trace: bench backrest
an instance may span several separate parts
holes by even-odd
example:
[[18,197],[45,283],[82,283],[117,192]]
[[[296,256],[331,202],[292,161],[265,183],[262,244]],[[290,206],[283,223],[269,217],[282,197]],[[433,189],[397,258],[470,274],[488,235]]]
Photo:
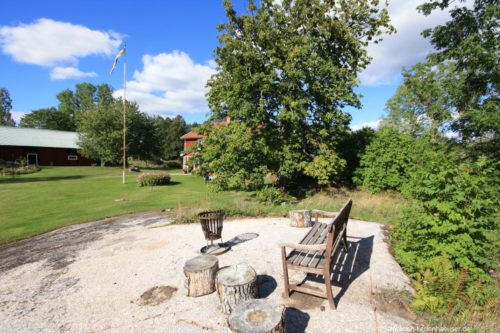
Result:
[[329,227],[327,239],[327,253],[333,254],[336,249],[344,231],[347,227],[347,223],[352,205],[352,199],[349,199],[346,203],[342,208],[337,216],[333,220],[333,221],[329,223]]
[[320,211],[312,211],[325,216],[334,216],[330,223],[325,223],[319,222],[317,218],[313,226],[309,231],[299,243],[308,245],[317,244],[323,244],[327,242],[333,245],[334,240],[338,238],[338,234],[341,233],[343,226],[346,227],[348,219],[352,204],[352,199],[349,199],[346,203],[342,208],[338,214],[330,212]]

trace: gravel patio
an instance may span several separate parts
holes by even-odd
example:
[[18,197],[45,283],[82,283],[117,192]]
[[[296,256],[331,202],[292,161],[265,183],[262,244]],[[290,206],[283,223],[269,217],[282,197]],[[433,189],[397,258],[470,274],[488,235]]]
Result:
[[[206,244],[199,224],[165,225],[172,220],[164,212],[132,215],[72,226],[29,239],[0,247],[0,332],[227,332],[226,318],[220,310],[216,293],[196,298],[185,296],[183,265],[189,259],[199,254],[199,249]],[[298,242],[308,230],[290,227],[288,218],[255,218],[224,221],[223,240],[232,244],[232,249],[219,257],[219,267],[245,262],[253,267],[258,275],[260,296],[273,299],[287,307],[285,314],[287,332],[388,332],[399,326],[412,326],[412,315],[398,302],[391,303],[379,295],[412,292],[409,281],[391,255],[384,240],[383,225],[350,219],[348,226],[349,253],[341,255],[333,273],[334,294],[338,309],[331,311],[326,300],[297,293],[288,298],[283,298],[283,276],[278,241]],[[291,270],[291,280],[301,281],[306,275]],[[308,281],[313,285],[320,282]]]

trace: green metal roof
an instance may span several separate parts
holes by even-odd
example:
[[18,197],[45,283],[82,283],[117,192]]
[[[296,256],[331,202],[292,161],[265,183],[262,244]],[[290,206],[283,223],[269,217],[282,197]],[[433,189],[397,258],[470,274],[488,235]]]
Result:
[[59,131],[42,129],[24,128],[0,126],[0,146],[19,146],[42,147],[67,148],[78,149],[78,133],[74,132]]

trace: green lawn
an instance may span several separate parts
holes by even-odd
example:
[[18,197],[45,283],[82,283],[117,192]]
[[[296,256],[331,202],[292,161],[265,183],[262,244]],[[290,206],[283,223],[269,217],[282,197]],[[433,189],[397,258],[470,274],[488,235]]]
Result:
[[[259,203],[254,200],[251,193],[237,192],[227,192],[212,194],[207,192],[205,183],[201,177],[176,175],[172,176],[172,184],[167,186],[153,187],[137,187],[136,182],[137,173],[127,173],[126,185],[122,184],[120,168],[80,167],[44,167],[41,172],[14,177],[6,176],[0,177],[0,244],[46,232],[68,225],[128,213],[167,208],[174,208],[176,213],[183,215],[180,220],[188,220],[197,209],[221,208],[226,210],[230,215],[250,215],[254,216],[275,215],[286,215],[289,210],[295,208],[315,208],[329,210],[338,210],[348,195],[354,198],[353,217],[362,219],[389,223],[397,217],[402,199],[388,195],[373,196],[363,192],[351,192],[334,196],[321,194],[305,199],[294,205],[273,206]],[[169,173],[180,173],[180,170],[170,170]]]

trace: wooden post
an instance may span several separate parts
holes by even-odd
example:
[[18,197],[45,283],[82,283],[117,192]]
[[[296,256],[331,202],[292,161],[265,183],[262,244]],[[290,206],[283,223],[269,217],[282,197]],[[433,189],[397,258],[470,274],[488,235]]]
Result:
[[254,269],[250,266],[246,264],[239,264],[237,265],[224,267],[217,272],[216,283],[216,288],[221,304],[222,309],[225,314],[230,314],[236,305],[244,301],[258,297],[257,275]]
[[191,259],[186,262],[184,268],[184,273],[186,277],[185,284],[187,292],[187,296],[197,297],[209,294],[215,291],[215,278],[219,267],[217,257],[210,255],[202,255]]
[[282,258],[282,262],[284,278],[284,286],[285,290],[284,297],[288,298],[290,295],[289,279],[288,272],[288,268],[286,260],[286,250],[285,246],[282,246],[281,249]]
[[290,220],[290,226],[295,227],[303,228],[312,226],[311,216],[311,212],[308,210],[293,210],[289,212]]
[[230,332],[245,333],[284,333],[284,307],[269,299],[251,299],[237,305],[228,319],[228,324]]

